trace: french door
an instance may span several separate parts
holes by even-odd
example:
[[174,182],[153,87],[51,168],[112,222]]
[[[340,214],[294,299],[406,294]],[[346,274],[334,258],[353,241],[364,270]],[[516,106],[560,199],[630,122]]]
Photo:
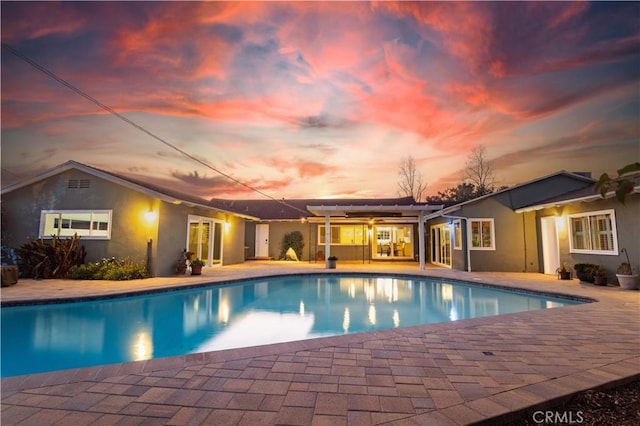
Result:
[[448,224],[439,224],[431,227],[431,263],[438,264],[444,266],[451,267],[451,231]]
[[223,223],[214,219],[190,215],[188,219],[188,239],[187,246],[189,251],[194,253],[194,256],[204,261],[206,266],[220,265],[222,262],[222,252],[223,246],[222,235]]

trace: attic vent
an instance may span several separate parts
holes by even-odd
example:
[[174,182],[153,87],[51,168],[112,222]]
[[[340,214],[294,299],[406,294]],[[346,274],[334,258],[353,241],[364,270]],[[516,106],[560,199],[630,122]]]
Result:
[[75,179],[72,179],[68,180],[68,189],[83,189],[90,188],[90,180],[88,179],[79,179],[81,180]]

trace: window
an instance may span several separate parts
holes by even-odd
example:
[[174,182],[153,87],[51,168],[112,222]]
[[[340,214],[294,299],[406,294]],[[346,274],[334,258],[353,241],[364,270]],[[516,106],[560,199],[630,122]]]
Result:
[[469,229],[471,246],[470,248],[474,250],[495,250],[494,219],[469,219]]
[[[361,245],[366,244],[365,229],[362,225],[330,225],[330,244],[335,245]],[[325,244],[326,227],[322,224],[319,228],[319,239],[318,237],[319,244]]]
[[569,215],[570,233],[570,252],[577,253],[618,255],[617,236],[615,221],[615,214],[614,210],[606,210]]
[[456,219],[453,223],[454,237],[454,249],[459,250],[463,249],[462,248],[462,236],[461,221]]
[[42,211],[41,215],[40,230],[40,237],[45,238],[53,236],[70,237],[76,234],[80,237],[92,239],[110,239],[111,229],[111,222],[112,210],[82,211],[60,210],[62,211]]

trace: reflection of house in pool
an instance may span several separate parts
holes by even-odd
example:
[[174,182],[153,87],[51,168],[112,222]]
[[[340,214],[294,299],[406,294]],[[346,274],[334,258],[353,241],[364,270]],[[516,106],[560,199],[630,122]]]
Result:
[[[532,295],[441,281],[388,277],[339,276],[329,276],[290,278],[260,283],[206,290],[204,300],[185,305],[184,322],[190,324],[190,334],[204,339],[198,346],[198,351],[216,350],[340,334],[393,328],[420,324],[441,322],[546,308],[550,306],[548,301]],[[207,324],[207,319],[215,318],[215,324]],[[211,334],[214,329],[221,333]]]

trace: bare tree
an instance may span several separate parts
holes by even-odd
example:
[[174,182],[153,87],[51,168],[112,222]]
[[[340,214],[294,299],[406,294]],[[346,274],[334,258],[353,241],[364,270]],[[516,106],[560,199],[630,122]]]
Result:
[[421,173],[417,170],[414,158],[410,154],[408,156],[402,159],[400,163],[398,187],[399,188],[398,192],[400,196],[412,196],[417,203],[422,201],[426,190],[427,184],[423,181]]
[[491,163],[486,157],[486,148],[482,145],[476,145],[468,156],[466,163],[465,178],[476,186],[476,190],[477,196],[484,195],[493,192],[495,188],[495,177],[493,168]]

